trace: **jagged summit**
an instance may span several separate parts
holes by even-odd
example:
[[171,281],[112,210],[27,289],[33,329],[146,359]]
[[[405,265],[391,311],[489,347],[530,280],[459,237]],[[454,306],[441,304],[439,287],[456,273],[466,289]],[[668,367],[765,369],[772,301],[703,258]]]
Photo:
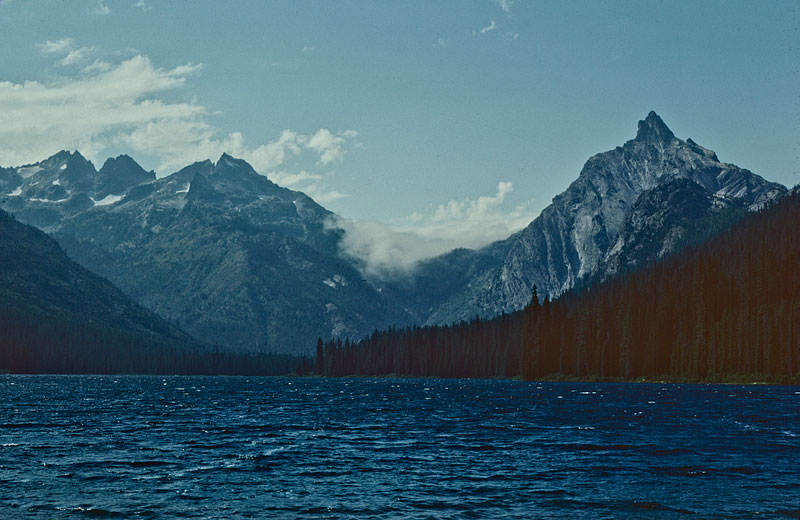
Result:
[[129,156],[124,154],[116,157],[107,159],[101,168],[98,172],[98,178],[95,185],[96,197],[101,198],[111,195],[118,195],[124,193],[133,187],[143,183],[155,180],[156,176],[154,171],[146,171],[133,159]]
[[229,170],[241,170],[250,173],[256,173],[252,166],[245,160],[233,157],[227,153],[223,153],[214,165],[216,172],[223,172]]
[[675,138],[672,132],[658,115],[654,111],[650,111],[646,118],[638,122],[638,130],[635,140],[642,142],[669,142]]
[[126,154],[122,154],[116,157],[109,157],[104,163],[100,171],[107,168],[118,168],[122,167],[129,168],[137,168],[141,169],[141,166],[132,158]]

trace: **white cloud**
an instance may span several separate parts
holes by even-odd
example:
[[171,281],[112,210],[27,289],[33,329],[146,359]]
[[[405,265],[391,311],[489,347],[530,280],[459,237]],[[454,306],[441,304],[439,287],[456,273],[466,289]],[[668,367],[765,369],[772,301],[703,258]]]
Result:
[[302,144],[306,147],[317,152],[320,156],[319,165],[325,165],[342,159],[343,155],[342,145],[345,143],[346,139],[355,137],[358,134],[353,130],[346,130],[335,135],[326,129],[320,129],[317,133],[302,140]]
[[90,10],[90,13],[95,15],[104,16],[111,14],[111,10],[104,0],[97,0],[94,8]]
[[271,181],[279,185],[290,188],[309,181],[316,181],[320,179],[322,175],[310,173],[304,170],[297,173],[292,173],[281,171],[268,172],[267,176]]
[[45,54],[64,54],[69,52],[74,46],[74,40],[71,38],[64,38],[56,41],[50,41],[50,40],[37,44],[37,47]]
[[134,5],[134,7],[140,8],[143,12],[147,12],[151,10],[152,8],[151,6],[147,4],[144,0],[138,0]]
[[[240,132],[223,133],[209,122],[209,110],[195,100],[174,100],[189,81],[202,70],[203,65],[190,63],[172,68],[155,67],[147,56],[136,55],[117,64],[96,60],[71,78],[64,78],[47,84],[34,81],[20,83],[0,82],[0,111],[3,115],[3,123],[0,127],[0,164],[16,165],[36,162],[62,149],[76,149],[96,163],[102,162],[104,152],[110,148],[123,149],[132,154],[146,155],[159,161],[158,171],[167,173],[195,161],[217,158],[224,152],[243,158],[251,163],[257,171],[264,173],[274,170],[293,158],[303,158],[307,153],[321,167],[342,159],[347,142],[357,135],[354,131],[332,132],[325,128],[307,135],[285,129],[275,140],[259,144],[249,144]],[[39,44],[41,52],[64,60],[77,50],[90,48],[77,47],[71,38]],[[319,193],[331,199],[336,193],[325,190],[319,179],[308,179],[316,182]]]
[[525,204],[509,209],[504,207],[506,196],[514,190],[511,182],[500,182],[494,195],[448,202],[431,211],[416,213],[390,224],[368,221],[353,221],[336,217],[328,225],[345,230],[341,253],[359,261],[365,275],[380,278],[394,277],[411,273],[422,260],[440,255],[459,247],[479,248],[506,237],[527,225],[535,216]]
[[485,34],[489,32],[494,31],[497,27],[495,20],[491,20],[491,22],[488,26],[484,27],[478,31],[482,34]]
[[64,66],[77,65],[86,62],[94,51],[94,47],[78,47],[72,38],[65,38],[55,41],[46,41],[36,45],[44,55],[56,55],[61,56],[59,63]]
[[343,193],[336,190],[330,189],[323,185],[315,183],[305,187],[301,190],[318,203],[323,205],[344,198],[349,197],[349,194]]
[[497,3],[506,14],[510,16],[511,12],[511,9],[514,3],[514,0],[496,0]]
[[328,188],[322,181],[323,177],[322,175],[302,170],[297,173],[292,173],[284,171],[273,171],[268,173],[267,176],[271,181],[279,185],[287,188],[304,192],[318,203],[325,204],[350,196],[349,195],[333,189]]

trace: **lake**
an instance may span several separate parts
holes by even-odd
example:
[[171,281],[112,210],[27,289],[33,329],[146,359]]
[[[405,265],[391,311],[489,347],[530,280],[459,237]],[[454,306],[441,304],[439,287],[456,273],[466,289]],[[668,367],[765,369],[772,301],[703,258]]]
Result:
[[800,506],[800,387],[763,386],[583,383],[534,383],[514,381],[366,379],[0,375],[0,518],[661,518],[799,518]]

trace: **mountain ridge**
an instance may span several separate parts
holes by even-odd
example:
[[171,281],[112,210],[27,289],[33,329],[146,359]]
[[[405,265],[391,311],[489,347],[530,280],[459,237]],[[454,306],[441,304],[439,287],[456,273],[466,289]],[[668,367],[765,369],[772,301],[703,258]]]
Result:
[[78,155],[61,152],[35,165],[32,175],[21,180],[18,169],[0,174],[0,189],[8,193],[4,204],[22,220],[39,226],[56,238],[77,261],[115,283],[135,300],[199,338],[243,351],[297,352],[311,347],[316,336],[357,336],[393,322],[408,324],[413,318],[367,283],[352,264],[337,253],[342,231],[327,226],[331,213],[302,193],[282,187],[256,172],[247,162],[224,153],[216,162],[206,161],[195,162],[170,175],[156,179],[142,169],[130,168],[137,183],[101,199],[100,185],[94,182],[64,182],[59,197],[47,199],[38,196],[39,185],[75,175],[70,165],[80,163],[83,178],[95,180],[99,175],[90,163],[77,161]]
[[[314,337],[357,337],[386,326],[456,322],[514,311],[530,302],[532,285],[538,285],[541,297],[554,297],[582,281],[604,276],[682,247],[685,235],[714,215],[713,201],[755,209],[785,192],[785,188],[734,165],[720,162],[715,153],[692,141],[678,139],[654,111],[637,124],[637,136],[615,149],[589,157],[577,178],[523,230],[479,250],[458,250],[421,262],[413,275],[402,280],[376,282],[360,272],[358,262],[342,254],[342,230],[330,225],[332,213],[301,192],[281,187],[254,170],[246,161],[222,153],[218,161],[198,161],[160,179],[124,154],[106,161],[99,171],[79,153],[62,151],[36,164],[0,169],[1,204],[24,221],[48,231],[78,262],[113,281],[134,299],[194,335],[242,350],[293,352],[310,350]],[[682,178],[692,183],[654,200],[662,202],[648,206],[663,223],[633,211],[642,196]],[[700,204],[703,213],[690,222],[680,222],[663,205]],[[661,247],[639,247],[657,240]]]

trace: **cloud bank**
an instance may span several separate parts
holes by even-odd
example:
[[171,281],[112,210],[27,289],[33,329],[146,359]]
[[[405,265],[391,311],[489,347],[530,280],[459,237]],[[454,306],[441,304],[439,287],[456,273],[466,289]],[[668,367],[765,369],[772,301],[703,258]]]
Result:
[[[114,149],[122,149],[135,156],[146,156],[157,160],[159,174],[167,174],[195,161],[217,158],[224,152],[243,158],[277,184],[305,192],[322,205],[349,196],[328,186],[331,173],[328,169],[342,161],[358,134],[353,130],[333,131],[325,128],[306,134],[287,129],[269,141],[252,144],[238,131],[223,132],[210,122],[212,111],[194,99],[186,99],[184,90],[203,70],[203,64],[189,63],[170,68],[155,66],[147,56],[139,54],[117,61],[105,61],[96,47],[78,45],[72,38],[41,42],[36,48],[65,71],[66,77],[48,82],[27,81],[22,83],[0,82],[0,112],[4,116],[0,129],[0,165],[15,166],[34,163],[62,149],[77,150],[98,165]],[[386,224],[372,221],[353,221],[337,217],[328,224],[345,230],[341,253],[358,261],[366,275],[383,278],[411,273],[421,260],[439,255],[458,247],[478,248],[505,237],[528,224],[534,215],[524,205],[506,209],[505,199],[514,190],[510,182],[500,182],[495,193],[473,199],[455,200]]]
[[508,209],[504,205],[506,196],[514,190],[511,182],[500,182],[494,195],[480,197],[476,199],[452,200],[428,212],[416,213],[390,224],[368,221],[354,221],[336,217],[330,220],[329,227],[343,229],[344,235],[340,253],[357,261],[366,276],[381,279],[394,278],[411,274],[421,261],[443,254],[460,247],[477,249],[504,238],[526,226],[535,216],[525,204]]
[[[165,174],[195,161],[215,159],[225,152],[246,159],[257,171],[267,174],[294,159],[315,163],[320,169],[342,161],[348,145],[357,134],[354,130],[334,131],[323,128],[308,135],[285,129],[272,141],[250,144],[240,132],[223,132],[210,122],[210,111],[195,99],[185,99],[183,91],[189,82],[202,71],[204,65],[190,63],[171,68],[157,67],[144,55],[136,55],[115,63],[110,63],[97,57],[98,51],[93,47],[79,46],[71,37],[58,40],[41,42],[37,47],[46,56],[52,58],[69,72],[67,77],[48,83],[29,81],[22,83],[0,82],[0,111],[3,115],[3,123],[0,127],[0,165],[18,165],[36,162],[62,149],[77,150],[96,163],[102,162],[108,149],[121,148],[133,154],[145,155],[157,159],[159,172]],[[315,181],[307,187],[316,191],[321,200],[335,200],[344,194],[325,189],[318,176],[305,179]]]

